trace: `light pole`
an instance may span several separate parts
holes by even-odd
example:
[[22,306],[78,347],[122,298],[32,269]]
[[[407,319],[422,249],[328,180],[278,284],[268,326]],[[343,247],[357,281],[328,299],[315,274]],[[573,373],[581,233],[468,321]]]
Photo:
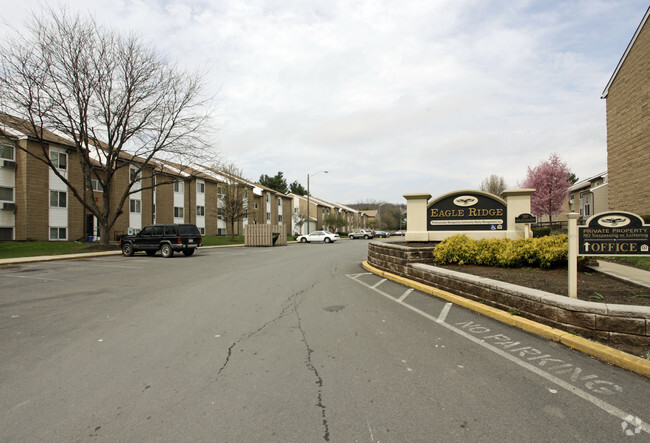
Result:
[[[310,232],[310,214],[309,216],[310,208],[310,174],[308,172],[307,177],[307,236]],[[325,173],[329,173],[328,172],[327,170],[321,170],[323,171],[318,171],[312,174],[311,175],[315,175],[321,172]]]
[[386,204],[385,202],[380,204],[379,204],[377,213],[378,221],[378,230],[381,230],[381,216],[380,212],[381,206],[385,205]]

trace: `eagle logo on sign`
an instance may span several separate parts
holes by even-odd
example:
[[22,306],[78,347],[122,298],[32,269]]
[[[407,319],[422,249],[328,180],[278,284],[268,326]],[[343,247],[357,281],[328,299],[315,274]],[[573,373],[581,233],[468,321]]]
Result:
[[466,207],[475,205],[478,201],[478,198],[477,198],[473,196],[459,196],[453,201],[456,206]]
[[598,220],[598,224],[602,226],[609,227],[620,227],[628,225],[631,221],[629,218],[621,216],[608,216],[602,218]]

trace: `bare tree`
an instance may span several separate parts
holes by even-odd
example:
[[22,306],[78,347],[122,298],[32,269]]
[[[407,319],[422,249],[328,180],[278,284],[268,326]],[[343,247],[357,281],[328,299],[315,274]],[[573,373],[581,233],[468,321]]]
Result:
[[503,177],[493,174],[483,180],[480,185],[480,190],[499,196],[505,191],[507,187]]
[[231,239],[234,240],[235,234],[235,224],[254,215],[253,211],[249,210],[248,197],[248,191],[250,186],[242,179],[243,173],[241,169],[236,167],[234,163],[226,163],[214,169],[223,177],[224,184],[220,185],[223,190],[222,194],[218,196],[217,208],[222,211],[224,219],[230,227]]
[[[149,180],[157,169],[155,157],[171,161],[179,165],[186,165],[209,154],[208,144],[204,142],[207,126],[208,100],[201,95],[204,75],[200,73],[187,73],[170,64],[150,46],[134,35],[123,36],[101,27],[95,20],[61,10],[46,9],[42,14],[34,14],[25,34],[17,33],[0,45],[0,98],[3,112],[24,120],[26,133],[41,146],[39,152],[28,150],[28,154],[48,165],[89,213],[96,216],[103,242],[109,242],[109,231],[121,213],[124,205],[132,193],[172,181],[173,177]],[[48,148],[52,133],[65,137],[74,148],[83,177],[83,185],[75,185],[52,162]],[[114,189],[114,178],[121,168],[136,168],[124,189]],[[103,190],[101,203],[92,198],[91,179],[98,180]],[[140,181],[140,187],[133,186]]]
[[302,234],[302,227],[307,221],[307,215],[306,210],[299,210],[299,212],[292,215],[293,224],[295,227],[299,236]]

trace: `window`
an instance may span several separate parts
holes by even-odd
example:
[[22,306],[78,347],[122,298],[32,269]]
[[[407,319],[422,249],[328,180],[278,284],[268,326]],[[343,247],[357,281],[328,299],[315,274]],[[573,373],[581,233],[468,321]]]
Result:
[[203,182],[197,182],[197,193],[205,194],[205,183]]
[[267,213],[266,216],[267,223],[270,223],[271,219],[271,214],[269,213]]
[[65,153],[55,151],[51,151],[50,154],[50,158],[54,166],[59,169],[66,170],[67,168],[67,154]]
[[282,206],[282,199],[280,196],[278,199],[278,206]]
[[205,236],[205,228],[203,227],[199,227],[199,231],[202,236]]
[[14,201],[13,192],[13,188],[7,187],[0,187],[0,200],[5,201],[13,202]]
[[50,227],[50,237],[49,235],[50,240],[66,240],[67,238],[67,228],[63,227]]
[[0,227],[0,241],[8,241],[13,240],[13,228],[11,227]]
[[157,225],[153,227],[153,230],[152,235],[155,236],[162,236],[163,232],[163,227],[158,225]]
[[184,182],[180,181],[182,180],[177,180],[175,181],[174,182],[174,192],[177,193],[183,193],[184,191]]
[[279,214],[278,217],[278,222],[281,223],[283,222],[283,218],[282,214]]
[[141,200],[135,199],[130,199],[130,212],[133,213],[141,213]]
[[0,158],[8,160],[14,160],[14,151],[13,146],[6,144],[0,144]]
[[184,208],[182,207],[174,207],[174,217],[177,218],[183,218],[184,216]]
[[217,211],[217,216],[218,220],[224,220],[225,218],[225,212],[224,208],[218,208]]
[[225,199],[226,195],[225,187],[222,185],[218,185],[217,188],[218,198],[221,199]]
[[50,207],[54,207],[63,208],[67,207],[67,193],[63,191],[54,191],[50,190]]
[[203,206],[197,206],[196,209],[197,209],[196,214],[198,216],[204,216],[205,214],[205,207]]
[[91,179],[91,187],[94,192],[103,192],[103,187],[100,181],[96,179]]
[[267,203],[270,202],[270,194],[267,193],[266,196],[266,201]]
[[131,167],[129,173],[130,171],[130,181],[132,182],[137,181],[139,180],[141,175],[138,172],[137,168],[133,167]]
[[258,209],[258,203],[256,202],[254,202],[254,209]]

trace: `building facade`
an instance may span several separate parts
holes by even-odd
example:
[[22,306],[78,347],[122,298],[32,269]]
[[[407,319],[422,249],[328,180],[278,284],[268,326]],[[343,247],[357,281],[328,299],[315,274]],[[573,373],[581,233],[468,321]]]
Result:
[[650,214],[650,185],[648,179],[650,175],[650,26],[648,22],[650,7],[643,18],[604,91],[602,96],[606,101],[608,176],[609,184],[609,209],[627,211],[643,215]]

